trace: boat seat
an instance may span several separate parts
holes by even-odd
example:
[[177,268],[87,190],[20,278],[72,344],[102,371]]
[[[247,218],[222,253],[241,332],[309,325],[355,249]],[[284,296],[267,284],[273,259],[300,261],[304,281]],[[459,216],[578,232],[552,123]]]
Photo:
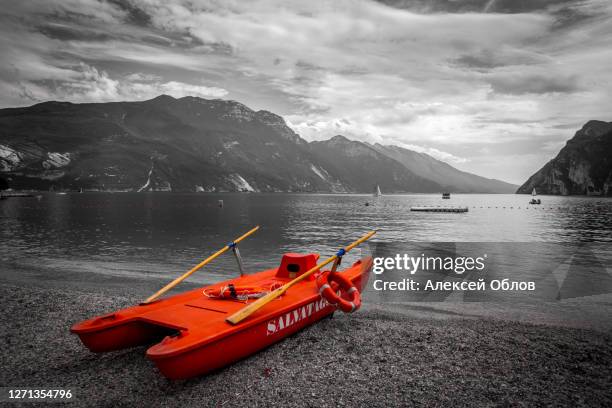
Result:
[[[319,254],[309,254],[287,253],[282,256],[281,263],[275,275],[278,278],[294,279],[314,267],[315,267],[319,258]],[[310,275],[306,280],[314,280],[316,273]]]
[[138,319],[154,325],[171,328],[178,330],[187,330],[196,326],[200,322],[209,318],[213,318],[220,314],[224,314],[224,311],[204,306],[196,305],[196,304],[178,304],[150,311],[142,314]]

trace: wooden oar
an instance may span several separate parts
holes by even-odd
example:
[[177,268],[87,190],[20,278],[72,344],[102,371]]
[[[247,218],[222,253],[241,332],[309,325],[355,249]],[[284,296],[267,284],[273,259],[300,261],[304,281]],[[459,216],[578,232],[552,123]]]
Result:
[[285,293],[290,288],[308,277],[321,268],[337,259],[357,246],[371,238],[377,231],[372,231],[367,234],[338,252],[337,254],[327,259],[301,275],[279,288],[272,291],[266,295],[260,298],[256,301],[246,306],[227,318],[226,321],[232,324],[237,324],[267,304]]
[[171,289],[201,268],[228,250],[233,247],[241,241],[255,232],[259,229],[259,225],[255,227],[215,253],[207,258],[203,261],[191,269],[181,276],[177,278],[165,286],[157,292],[148,298],[140,304],[146,304],[151,302],[166,292]]

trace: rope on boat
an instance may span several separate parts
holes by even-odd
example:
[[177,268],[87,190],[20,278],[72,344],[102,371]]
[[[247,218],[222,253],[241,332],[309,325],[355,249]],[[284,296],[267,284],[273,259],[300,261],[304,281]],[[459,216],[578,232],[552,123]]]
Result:
[[230,283],[230,284],[217,288],[206,288],[201,292],[207,297],[213,299],[236,300],[246,302],[250,299],[257,299],[262,297],[282,286],[280,283],[274,283],[269,288],[259,287],[237,287]]

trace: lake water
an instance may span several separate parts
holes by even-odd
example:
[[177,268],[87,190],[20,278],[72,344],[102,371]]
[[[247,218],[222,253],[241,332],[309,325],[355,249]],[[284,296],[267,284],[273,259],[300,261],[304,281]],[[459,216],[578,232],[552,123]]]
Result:
[[[68,269],[85,274],[95,273],[145,278],[174,276],[254,226],[261,225],[261,230],[240,245],[247,269],[255,270],[276,265],[282,252],[320,252],[324,257],[371,229],[379,229],[377,240],[385,242],[417,241],[422,242],[497,242],[504,241],[527,242],[612,242],[612,198],[542,196],[542,206],[528,205],[529,195],[455,195],[449,200],[442,200],[439,195],[390,195],[379,197],[364,195],[246,194],[107,193],[59,194],[44,193],[38,198],[11,198],[0,201],[0,256],[3,264],[23,269],[31,266]],[[209,273],[193,278],[197,281],[207,282],[235,273],[235,262],[228,254],[211,266]],[[409,211],[410,207],[421,205],[469,206],[469,213],[418,213]],[[223,209],[218,206],[218,200],[224,200]]]
[[[516,242],[535,253],[530,257],[539,262],[530,269],[541,271],[556,262],[555,267],[561,262],[564,249],[540,250],[551,246],[524,245],[525,242],[568,243],[594,243],[609,263],[599,268],[598,277],[611,273],[608,244],[612,241],[612,198],[542,196],[542,205],[528,206],[529,195],[455,195],[449,200],[442,200],[439,195],[388,195],[376,198],[368,195],[116,193],[53,194],[44,193],[38,198],[11,198],[0,201],[0,280],[54,287],[91,288],[101,292],[113,286],[113,294],[122,288],[125,294],[143,296],[159,288],[162,282],[174,278],[255,225],[262,228],[239,245],[248,272],[277,266],[283,252],[318,252],[325,257],[372,229],[379,229],[376,239],[378,243],[418,242],[472,243],[477,242]],[[436,304],[412,304],[400,294],[369,291],[368,302],[393,307],[402,304],[415,314],[425,309],[452,314],[490,316],[578,325],[583,324],[612,331],[609,315],[612,310],[612,296],[590,297],[547,305],[521,307],[447,302]],[[236,265],[232,255],[226,254],[200,272],[194,274],[186,285],[205,284],[236,276]],[[426,213],[410,212],[410,207],[422,205],[468,206],[468,213]],[[500,268],[515,267],[515,256],[506,252]],[[351,261],[372,248],[365,246],[346,257]],[[585,304],[584,299],[595,299],[595,303]]]

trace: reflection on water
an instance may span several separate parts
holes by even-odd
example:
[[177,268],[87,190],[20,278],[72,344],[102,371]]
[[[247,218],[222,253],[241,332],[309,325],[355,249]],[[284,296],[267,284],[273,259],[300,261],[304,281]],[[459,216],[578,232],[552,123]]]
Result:
[[[541,206],[528,206],[529,197],[522,195],[454,195],[450,201],[441,199],[439,195],[405,195],[374,197],[363,195],[235,194],[135,194],[84,193],[63,195],[44,194],[42,198],[14,198],[0,201],[0,258],[3,264],[24,267],[31,265],[66,268],[85,273],[95,272],[118,275],[169,277],[175,275],[255,225],[262,225],[261,230],[241,245],[241,252],[250,271],[274,266],[284,251],[319,251],[324,257],[372,228],[380,229],[378,241],[463,242],[536,241],[543,242],[612,241],[612,200],[607,198],[543,197]],[[408,210],[412,205],[453,205],[470,207],[469,213],[413,213]],[[234,259],[225,255],[205,276],[197,279],[212,280],[216,277],[235,273]],[[217,206],[219,198],[225,200],[223,209]]]

